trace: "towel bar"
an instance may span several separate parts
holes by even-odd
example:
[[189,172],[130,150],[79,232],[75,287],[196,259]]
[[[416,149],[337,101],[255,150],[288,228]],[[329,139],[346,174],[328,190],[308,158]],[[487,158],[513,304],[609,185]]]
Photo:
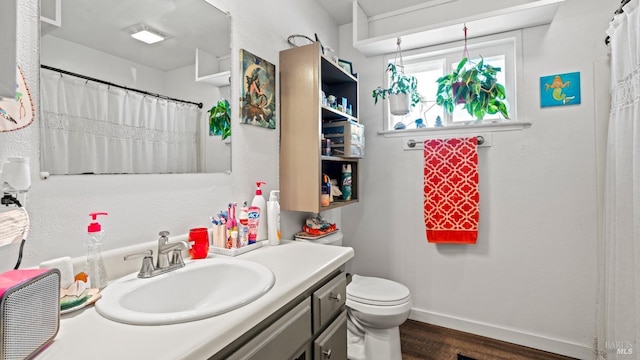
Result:
[[[420,149],[423,147],[421,146],[417,147],[417,145],[421,145],[423,143],[415,141],[417,140],[409,139],[406,144],[406,147],[410,149]],[[485,144],[485,137],[481,135],[479,135],[478,137],[477,135],[478,145],[479,146]]]

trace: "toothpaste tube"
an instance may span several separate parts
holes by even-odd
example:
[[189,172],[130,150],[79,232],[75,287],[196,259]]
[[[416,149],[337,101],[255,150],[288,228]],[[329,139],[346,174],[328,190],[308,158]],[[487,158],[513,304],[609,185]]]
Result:
[[260,208],[256,206],[252,206],[248,208],[248,244],[254,244],[257,238],[258,226],[260,219]]

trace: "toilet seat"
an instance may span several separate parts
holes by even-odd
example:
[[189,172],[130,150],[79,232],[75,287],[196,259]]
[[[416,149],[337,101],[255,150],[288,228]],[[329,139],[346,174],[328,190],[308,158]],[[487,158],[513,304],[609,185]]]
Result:
[[353,274],[351,283],[347,287],[347,300],[353,302],[366,305],[377,306],[394,306],[403,305],[411,301],[409,288],[399,283],[386,279],[356,275]]

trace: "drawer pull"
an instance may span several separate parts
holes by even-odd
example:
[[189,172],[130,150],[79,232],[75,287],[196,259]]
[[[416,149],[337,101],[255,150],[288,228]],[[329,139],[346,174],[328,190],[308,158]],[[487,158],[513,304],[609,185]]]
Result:
[[323,355],[324,355],[326,359],[330,359],[332,354],[332,352],[330,348],[329,350],[323,351]]
[[330,295],[330,299],[336,300],[336,302],[340,302],[342,299],[341,294],[338,293],[337,295]]

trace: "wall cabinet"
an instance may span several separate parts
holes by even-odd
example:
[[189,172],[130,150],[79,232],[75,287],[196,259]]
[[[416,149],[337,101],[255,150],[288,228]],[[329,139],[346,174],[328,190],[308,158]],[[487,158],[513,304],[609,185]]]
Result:
[[[301,211],[318,213],[325,210],[357,202],[359,198],[358,189],[358,159],[362,157],[363,151],[350,151],[344,144],[334,143],[331,154],[323,155],[322,142],[323,124],[358,123],[358,79],[354,76],[323,55],[319,43],[312,44],[281,51],[279,64],[280,72],[280,104],[281,128],[280,149],[280,186],[281,190],[280,205],[283,210]],[[344,200],[337,198],[328,206],[321,206],[321,192],[323,173],[336,180],[340,186],[343,165],[350,165],[352,173],[351,200]],[[323,102],[323,94],[328,98],[332,95],[336,99],[337,107]],[[351,146],[351,138],[343,136],[341,140]],[[344,101],[347,106],[341,106]],[[331,134],[336,140],[336,134]]]

